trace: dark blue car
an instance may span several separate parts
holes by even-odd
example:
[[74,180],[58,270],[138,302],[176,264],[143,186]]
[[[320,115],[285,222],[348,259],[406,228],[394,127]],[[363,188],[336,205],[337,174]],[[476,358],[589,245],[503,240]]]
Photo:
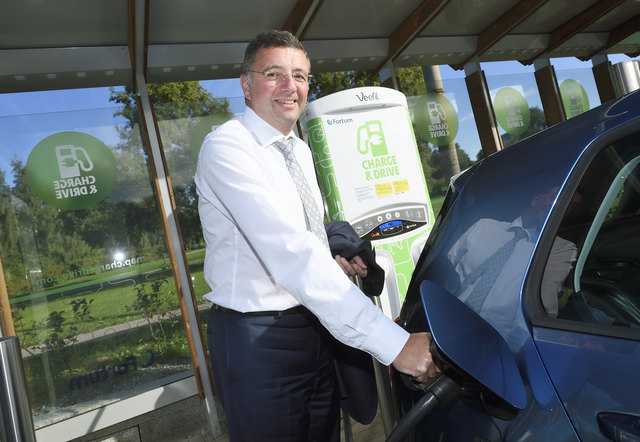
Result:
[[640,92],[636,92],[552,127],[509,148],[492,155],[452,179],[445,202],[416,267],[401,313],[400,324],[411,332],[431,330],[443,372],[438,380],[422,386],[393,372],[392,379],[404,431],[417,441],[507,441],[542,440],[563,441],[640,440]]

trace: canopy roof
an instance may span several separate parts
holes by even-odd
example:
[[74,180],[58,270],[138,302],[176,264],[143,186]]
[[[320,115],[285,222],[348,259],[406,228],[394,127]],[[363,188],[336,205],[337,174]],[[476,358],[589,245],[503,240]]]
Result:
[[246,42],[263,29],[288,29],[303,41],[311,59],[313,71],[379,70],[391,62],[397,67],[433,65],[450,65],[460,70],[466,62],[516,60],[529,64],[539,57],[576,57],[587,60],[599,54],[625,53],[633,58],[640,53],[640,0],[349,0],[89,0],[23,0],[3,2],[0,8],[0,92],[86,87],[132,83],[135,75],[144,74],[147,82],[157,82],[229,78],[238,76]]

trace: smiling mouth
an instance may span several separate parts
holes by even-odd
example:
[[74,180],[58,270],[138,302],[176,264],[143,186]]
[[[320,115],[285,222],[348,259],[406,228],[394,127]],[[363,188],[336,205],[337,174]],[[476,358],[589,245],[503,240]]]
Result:
[[296,102],[297,101],[292,99],[290,100],[280,99],[282,100],[276,100],[276,102],[283,104],[295,104]]

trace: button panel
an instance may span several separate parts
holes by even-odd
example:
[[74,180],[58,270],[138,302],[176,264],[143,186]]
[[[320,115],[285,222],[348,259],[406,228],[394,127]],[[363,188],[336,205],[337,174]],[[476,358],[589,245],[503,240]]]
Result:
[[425,207],[415,206],[417,207],[397,208],[376,213],[352,223],[352,227],[361,238],[374,241],[391,237],[417,229],[427,223],[427,213]]

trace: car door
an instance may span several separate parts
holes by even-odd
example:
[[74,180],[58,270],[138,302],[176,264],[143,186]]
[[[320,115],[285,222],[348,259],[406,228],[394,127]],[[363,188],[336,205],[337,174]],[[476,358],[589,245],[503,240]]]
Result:
[[578,435],[583,440],[640,440],[640,132],[633,133],[627,126],[621,135],[607,134],[608,141],[586,153],[566,183],[545,231],[525,288],[527,307],[531,315],[534,340],[540,357]]

